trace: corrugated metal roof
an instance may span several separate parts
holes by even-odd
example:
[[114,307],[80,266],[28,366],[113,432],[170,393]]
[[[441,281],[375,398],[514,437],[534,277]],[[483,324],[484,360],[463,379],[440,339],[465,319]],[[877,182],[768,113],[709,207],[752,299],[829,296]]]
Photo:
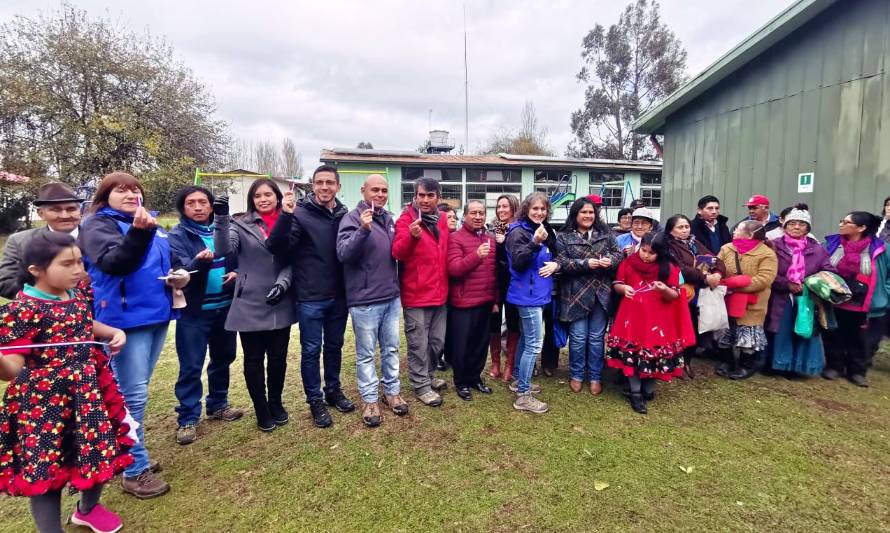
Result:
[[798,0],[681,87],[674,93],[634,122],[633,129],[639,133],[660,133],[667,118],[768,49],[836,2],[838,0]]
[[628,169],[661,171],[662,161],[640,161],[562,158],[556,157],[529,156],[510,154],[472,155],[434,154],[409,153],[383,150],[335,149],[323,149],[319,159],[326,163],[373,163],[406,165],[443,166],[542,167],[548,168],[569,166],[574,167],[604,169]]

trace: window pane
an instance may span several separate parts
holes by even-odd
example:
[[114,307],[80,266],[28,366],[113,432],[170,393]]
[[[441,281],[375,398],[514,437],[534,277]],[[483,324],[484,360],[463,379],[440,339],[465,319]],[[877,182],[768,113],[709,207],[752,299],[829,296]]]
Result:
[[662,181],[662,177],[660,173],[641,173],[641,185],[661,185]]
[[574,178],[571,170],[560,170],[556,169],[554,170],[535,170],[535,183],[547,184],[551,183],[555,184],[560,183],[573,183]]
[[485,202],[487,208],[492,208],[496,207],[496,202],[498,197],[503,194],[511,194],[520,199],[521,195],[521,185],[491,184],[467,184],[467,201],[472,200],[481,200]]
[[592,185],[591,188],[591,194],[600,194],[602,197],[604,207],[623,207],[624,201],[624,187],[608,187],[604,189],[596,188],[596,191]]
[[598,183],[611,182],[624,181],[624,173],[610,173],[600,172],[594,171],[589,173],[590,183]]
[[660,208],[661,206],[661,189],[641,189],[641,198],[643,201],[645,206],[649,207]]
[[[462,193],[462,186],[459,184],[447,184],[443,183],[441,186],[441,200],[452,200],[452,205],[456,201],[458,206],[462,205],[461,195]],[[402,183],[402,206],[413,202],[415,189],[414,183]]]
[[406,167],[402,169],[403,182],[410,181],[414,181],[421,176],[443,182],[455,182],[460,183],[462,180],[462,173],[460,168],[428,168]]

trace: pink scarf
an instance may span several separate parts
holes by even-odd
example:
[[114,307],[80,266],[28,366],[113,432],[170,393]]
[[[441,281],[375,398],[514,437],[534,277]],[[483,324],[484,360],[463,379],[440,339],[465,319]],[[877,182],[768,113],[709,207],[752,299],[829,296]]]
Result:
[[755,239],[744,239],[739,238],[731,240],[740,255],[746,254],[757,246],[762,241]]
[[792,253],[792,259],[791,264],[787,271],[786,277],[788,281],[797,284],[802,283],[805,275],[805,270],[804,251],[807,245],[807,237],[793,238],[786,233],[783,237],[784,243]]

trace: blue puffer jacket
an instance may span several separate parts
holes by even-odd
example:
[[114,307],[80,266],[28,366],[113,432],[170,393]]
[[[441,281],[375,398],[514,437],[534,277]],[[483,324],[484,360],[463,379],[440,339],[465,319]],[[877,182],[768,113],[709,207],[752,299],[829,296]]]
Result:
[[550,302],[553,286],[553,277],[542,278],[538,272],[545,262],[552,261],[553,257],[550,243],[555,241],[553,230],[545,222],[545,227],[548,231],[548,240],[541,244],[535,243],[533,237],[535,229],[529,221],[523,219],[513,223],[508,228],[505,242],[508,266],[511,277],[507,292],[506,301],[514,305],[528,307],[545,305]]
[[133,217],[109,208],[103,208],[83,222],[78,240],[88,266],[94,292],[94,318],[115,328],[126,329],[163,323],[176,318],[172,305],[172,292],[159,277],[167,275],[171,267],[170,248],[166,233],[160,228],[149,230],[131,227]]

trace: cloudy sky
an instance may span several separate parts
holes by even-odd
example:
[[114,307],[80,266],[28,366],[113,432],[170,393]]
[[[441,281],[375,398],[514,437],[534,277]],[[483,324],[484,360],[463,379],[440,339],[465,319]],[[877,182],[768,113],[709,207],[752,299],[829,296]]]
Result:
[[[165,38],[215,96],[219,116],[230,125],[232,136],[248,139],[294,139],[308,169],[315,166],[320,150],[371,141],[376,148],[413,149],[425,140],[429,126],[450,130],[456,143],[476,151],[497,128],[515,126],[525,100],[535,104],[541,124],[548,129],[550,146],[561,154],[571,138],[569,115],[582,104],[583,88],[574,78],[580,67],[580,40],[597,22],[607,26],[615,22],[627,2],[598,0],[466,0],[469,79],[469,141],[464,136],[463,15],[462,2],[366,1],[357,0],[281,2],[264,1],[152,0],[72,0],[73,4],[91,14],[106,16],[140,32],[145,30]],[[662,17],[687,49],[689,75],[697,73],[792,3],[790,0],[661,0]],[[0,19],[7,21],[17,14],[29,16],[59,8],[59,0],[3,0],[0,4]]]

